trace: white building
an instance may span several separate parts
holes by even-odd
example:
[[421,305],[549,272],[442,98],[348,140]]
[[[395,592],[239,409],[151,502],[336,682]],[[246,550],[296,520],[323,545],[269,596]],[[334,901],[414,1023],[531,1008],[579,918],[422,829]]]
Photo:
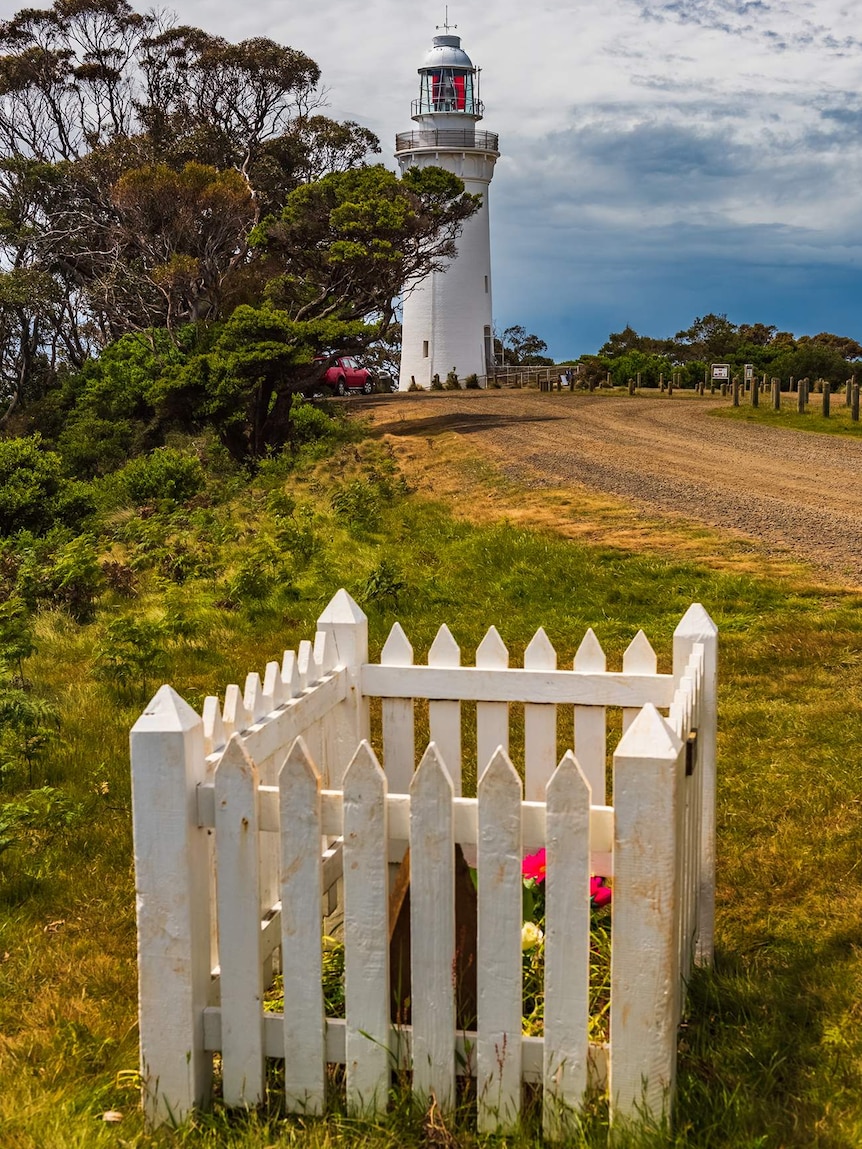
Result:
[[483,106],[479,96],[479,72],[460,45],[460,37],[448,33],[434,36],[433,45],[419,70],[420,92],[412,107],[412,118],[418,125],[415,130],[397,135],[395,153],[402,175],[410,168],[435,165],[452,172],[464,181],[466,192],[482,195],[482,208],[467,222],[457,242],[458,254],[443,273],[433,272],[406,294],[403,303],[403,335],[399,388],[406,391],[413,377],[420,386],[428,388],[435,373],[443,380],[453,368],[462,382],[473,372],[482,379],[493,364],[492,301],[488,192],[498,154],[498,135],[476,130],[476,123],[482,119]]

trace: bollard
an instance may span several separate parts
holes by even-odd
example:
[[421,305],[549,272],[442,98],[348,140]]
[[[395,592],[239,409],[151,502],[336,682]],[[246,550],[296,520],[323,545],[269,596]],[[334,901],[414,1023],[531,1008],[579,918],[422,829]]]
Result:
[[739,406],[739,377],[734,377],[732,381],[732,406],[737,407]]
[[851,406],[852,398],[852,379],[848,379],[846,382],[845,391],[845,406],[849,408]]
[[805,381],[804,379],[800,379],[797,384],[798,391],[797,394],[797,410],[799,414],[804,414],[806,409],[806,392]]
[[827,381],[823,381],[822,400],[822,413],[824,417],[830,417],[830,402],[831,384]]
[[635,395],[635,381],[633,378],[629,378],[628,383],[628,393],[631,397]]
[[640,389],[641,385],[641,372],[638,372],[636,376],[636,385],[637,389]]
[[780,410],[781,406],[781,390],[780,379],[776,378],[773,378],[772,383],[772,397],[774,410]]
[[759,408],[759,383],[756,379],[752,378],[751,382],[750,399],[751,406],[755,408]]
[[860,396],[859,395],[860,389],[858,384],[854,382],[852,386],[851,409],[851,419],[854,423],[859,421]]

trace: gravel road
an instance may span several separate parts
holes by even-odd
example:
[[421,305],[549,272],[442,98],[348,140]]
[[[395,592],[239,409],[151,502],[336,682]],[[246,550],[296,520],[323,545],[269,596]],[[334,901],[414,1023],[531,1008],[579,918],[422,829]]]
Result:
[[598,395],[544,394],[532,391],[402,394],[368,401],[377,428],[387,433],[431,436],[446,431],[469,437],[473,446],[489,453],[503,470],[529,487],[580,485],[623,498],[652,512],[673,513],[754,539],[770,553],[790,553],[857,585],[862,585],[862,501],[857,490],[862,469],[862,441],[843,436],[799,432],[709,417],[709,412],[728,401],[684,397],[629,400]]

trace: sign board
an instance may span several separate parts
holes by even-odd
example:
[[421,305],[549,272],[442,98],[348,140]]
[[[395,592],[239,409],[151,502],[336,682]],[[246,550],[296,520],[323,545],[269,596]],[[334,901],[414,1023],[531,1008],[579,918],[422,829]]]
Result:
[[751,364],[745,364],[744,369],[744,377],[746,381],[751,381],[754,377],[754,366]]
[[723,382],[729,381],[730,377],[730,364],[723,364],[713,363],[711,369],[711,376],[714,381]]

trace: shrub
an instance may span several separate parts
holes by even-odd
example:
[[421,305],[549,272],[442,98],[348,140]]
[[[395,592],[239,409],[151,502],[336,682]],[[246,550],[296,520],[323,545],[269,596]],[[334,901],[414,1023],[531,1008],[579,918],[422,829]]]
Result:
[[168,447],[154,449],[149,455],[134,459],[117,474],[117,481],[123,493],[137,506],[167,498],[178,502],[187,500],[200,491],[204,484],[204,473],[200,462],[196,456]]
[[444,389],[452,391],[461,389],[459,378],[454,368],[447,373]]
[[53,525],[57,509],[57,502],[63,482],[61,457],[55,453],[42,449],[42,437],[38,433],[28,437],[0,441],[0,534],[7,535],[20,530],[28,530],[41,535]]
[[423,390],[418,384],[415,379],[415,377],[411,376],[411,381],[407,389],[410,392],[417,392]]
[[356,479],[337,491],[331,499],[331,504],[338,517],[350,527],[356,529],[375,530],[379,524],[379,492],[366,481]]
[[464,385],[464,389],[480,389],[479,379],[476,373],[472,373],[465,378]]
[[323,410],[309,402],[300,395],[295,395],[292,400],[291,411],[291,440],[294,446],[300,446],[313,442],[330,439],[334,436],[335,426],[333,419]]
[[436,391],[440,391],[444,389],[438,373],[435,373],[433,377],[431,382],[430,389]]

